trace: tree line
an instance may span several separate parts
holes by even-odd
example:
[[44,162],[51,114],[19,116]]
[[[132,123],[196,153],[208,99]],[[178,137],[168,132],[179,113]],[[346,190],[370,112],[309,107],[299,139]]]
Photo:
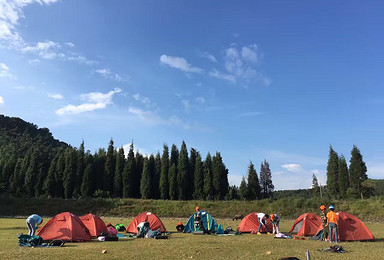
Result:
[[[339,199],[354,198],[362,197],[361,198],[373,195],[374,187],[375,183],[369,180],[367,174],[367,168],[360,150],[354,145],[351,152],[351,157],[349,167],[344,156],[339,154],[330,145],[329,155],[327,165],[327,192],[330,197]],[[317,190],[319,187],[316,176],[313,174],[313,188]]]

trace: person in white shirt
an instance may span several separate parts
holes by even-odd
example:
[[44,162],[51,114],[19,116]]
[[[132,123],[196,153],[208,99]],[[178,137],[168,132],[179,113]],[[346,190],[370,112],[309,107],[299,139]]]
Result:
[[268,229],[267,224],[267,220],[269,219],[269,215],[267,214],[262,213],[258,213],[257,215],[259,223],[259,225],[257,233],[259,235],[261,235],[260,231],[263,226],[264,226],[268,234],[271,234]]

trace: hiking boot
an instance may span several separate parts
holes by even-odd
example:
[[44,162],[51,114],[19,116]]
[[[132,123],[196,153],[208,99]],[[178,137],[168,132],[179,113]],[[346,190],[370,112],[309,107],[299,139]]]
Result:
[[257,235],[261,235],[261,233],[259,232],[257,232]]
[[268,232],[266,233],[269,235],[274,235],[272,233]]

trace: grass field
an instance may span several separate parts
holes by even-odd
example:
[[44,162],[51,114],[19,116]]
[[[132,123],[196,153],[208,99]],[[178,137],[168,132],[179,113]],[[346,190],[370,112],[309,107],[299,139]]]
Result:
[[[294,256],[305,260],[305,252],[309,249],[312,259],[384,259],[384,223],[366,223],[378,241],[373,242],[348,242],[340,243],[347,252],[343,254],[321,252],[317,250],[329,247],[329,243],[309,240],[275,239],[267,234],[262,236],[246,234],[234,236],[197,235],[177,233],[175,227],[177,222],[181,221],[185,223],[187,219],[169,218],[163,218],[162,220],[170,233],[168,240],[143,239],[132,238],[113,242],[100,242],[96,241],[84,243],[67,243],[63,248],[31,248],[19,247],[17,237],[19,233],[29,233],[24,219],[1,218],[0,223],[0,259],[278,259],[282,257]],[[131,222],[132,218],[103,218],[103,220],[114,224],[119,223],[127,225]],[[225,228],[230,225],[235,229],[240,221],[234,221],[226,219],[215,219]],[[288,232],[294,221],[283,221],[280,228],[284,232]],[[266,251],[271,251],[272,255],[267,255]],[[107,250],[106,254],[102,254],[103,250]]]

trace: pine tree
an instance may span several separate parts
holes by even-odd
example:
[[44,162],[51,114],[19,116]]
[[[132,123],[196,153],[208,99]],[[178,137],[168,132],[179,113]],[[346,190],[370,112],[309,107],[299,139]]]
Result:
[[107,150],[105,166],[104,190],[110,192],[110,194],[114,194],[113,191],[113,184],[115,171],[116,165],[116,158],[115,154],[114,143],[112,139],[111,139],[109,143],[108,150]]
[[329,156],[327,168],[327,189],[329,193],[332,197],[337,197],[339,193],[338,172],[338,155],[333,149],[331,145],[330,147]]
[[60,154],[58,153],[53,159],[51,162],[51,163],[50,167],[48,171],[48,175],[45,181],[44,186],[45,193],[50,197],[54,197],[56,184],[55,173],[57,165],[57,164]]
[[198,152],[193,148],[190,149],[190,154],[188,166],[188,174],[187,199],[189,200],[193,199],[194,187],[194,177],[196,164],[196,160]]
[[212,163],[212,172],[213,178],[212,182],[214,191],[214,197],[216,200],[220,200],[224,199],[228,192],[228,187],[227,170],[224,164],[223,165],[221,154],[217,151],[216,154],[213,158]]
[[242,179],[239,189],[239,195],[240,199],[244,200],[248,200],[249,198],[249,191],[247,183],[245,178],[243,175]]
[[312,186],[313,194],[314,196],[318,196],[320,188],[318,181],[318,180],[315,174],[313,172],[312,181]]
[[24,185],[26,192],[26,194],[30,196],[31,197],[35,196],[34,195],[36,184],[37,177],[38,163],[37,153],[35,152],[34,151],[32,155],[25,175]]
[[366,172],[367,172],[367,168],[359,149],[354,145],[352,150],[351,152],[351,156],[349,169],[350,185],[350,190],[347,192],[352,196],[359,196],[357,195],[363,196],[362,190],[362,183],[366,180],[368,179]]
[[160,185],[159,183],[160,189],[160,198],[166,200],[164,199],[169,199],[169,181],[168,177],[169,173],[169,149],[167,145],[165,143],[163,147],[163,152],[161,162]]
[[176,165],[174,164],[172,164],[169,170],[169,196],[171,200],[176,200],[178,197],[177,177],[176,174]]
[[155,199],[159,199],[160,197],[160,183],[161,165],[161,157],[159,152],[158,152],[155,157],[154,162],[154,173],[152,186],[153,192],[153,198]]
[[200,153],[197,153],[196,161],[195,165],[194,182],[194,189],[193,198],[196,200],[200,200],[204,199],[204,194],[203,190],[204,186],[204,167]]
[[212,158],[210,154],[211,153],[208,153],[204,163],[204,185],[203,190],[204,198],[207,200],[212,200],[213,198],[213,194],[214,190],[212,180],[213,182],[212,165]]
[[84,172],[85,168],[85,161],[84,163],[85,157],[85,153],[84,140],[83,140],[77,152],[77,158],[78,156],[77,163],[77,168],[75,176],[74,185],[74,196],[77,197],[81,192],[81,186]]
[[126,198],[134,198],[135,196],[135,184],[136,186],[135,180],[136,166],[136,162],[134,152],[134,148],[133,143],[131,143],[128,155],[127,161],[124,168],[123,173],[122,179],[123,181],[123,197]]
[[64,179],[65,161],[65,149],[58,154],[59,157],[56,165],[55,176],[55,181],[56,185],[55,190],[55,197],[62,198],[64,198],[64,188],[63,183]]
[[133,187],[134,189],[134,196],[135,198],[139,198],[141,197],[140,188],[143,170],[144,164],[144,159],[143,155],[140,154],[139,151],[137,151],[135,156],[136,164],[136,169],[134,173],[134,180],[135,186]]
[[148,199],[153,198],[153,194],[152,185],[154,169],[155,160],[153,155],[152,155],[148,158],[144,158],[144,162],[142,176],[140,186],[141,199]]
[[341,198],[346,198],[347,191],[349,187],[349,180],[348,167],[345,159],[343,155],[342,154],[339,158],[338,165],[338,175],[339,193]]
[[74,181],[74,174],[76,171],[77,165],[77,152],[74,148],[70,148],[66,150],[65,164],[65,168],[63,177],[64,195],[66,199],[71,198],[73,197]]
[[272,181],[271,171],[269,167],[269,163],[265,160],[264,161],[261,165],[260,174],[261,192],[262,198],[268,198],[272,195],[274,188]]
[[88,163],[85,168],[82,180],[81,189],[81,193],[82,197],[86,198],[91,197],[94,192],[94,184],[93,179],[94,181],[93,174],[94,170],[93,169],[93,165],[92,163]]
[[258,199],[261,197],[260,194],[260,190],[261,190],[257,173],[252,162],[250,162],[250,164],[248,168],[248,195],[250,200],[253,200]]
[[227,200],[236,200],[240,199],[239,190],[240,189],[236,186],[234,185],[229,187],[229,191],[227,196]]
[[123,147],[120,147],[117,154],[116,159],[116,163],[114,179],[114,196],[120,198],[123,196],[123,182],[122,178],[125,165],[125,156]]
[[179,199],[181,200],[185,200],[187,199],[188,179],[188,153],[186,145],[184,141],[183,141],[181,146],[179,158],[178,163],[178,178],[179,194]]

